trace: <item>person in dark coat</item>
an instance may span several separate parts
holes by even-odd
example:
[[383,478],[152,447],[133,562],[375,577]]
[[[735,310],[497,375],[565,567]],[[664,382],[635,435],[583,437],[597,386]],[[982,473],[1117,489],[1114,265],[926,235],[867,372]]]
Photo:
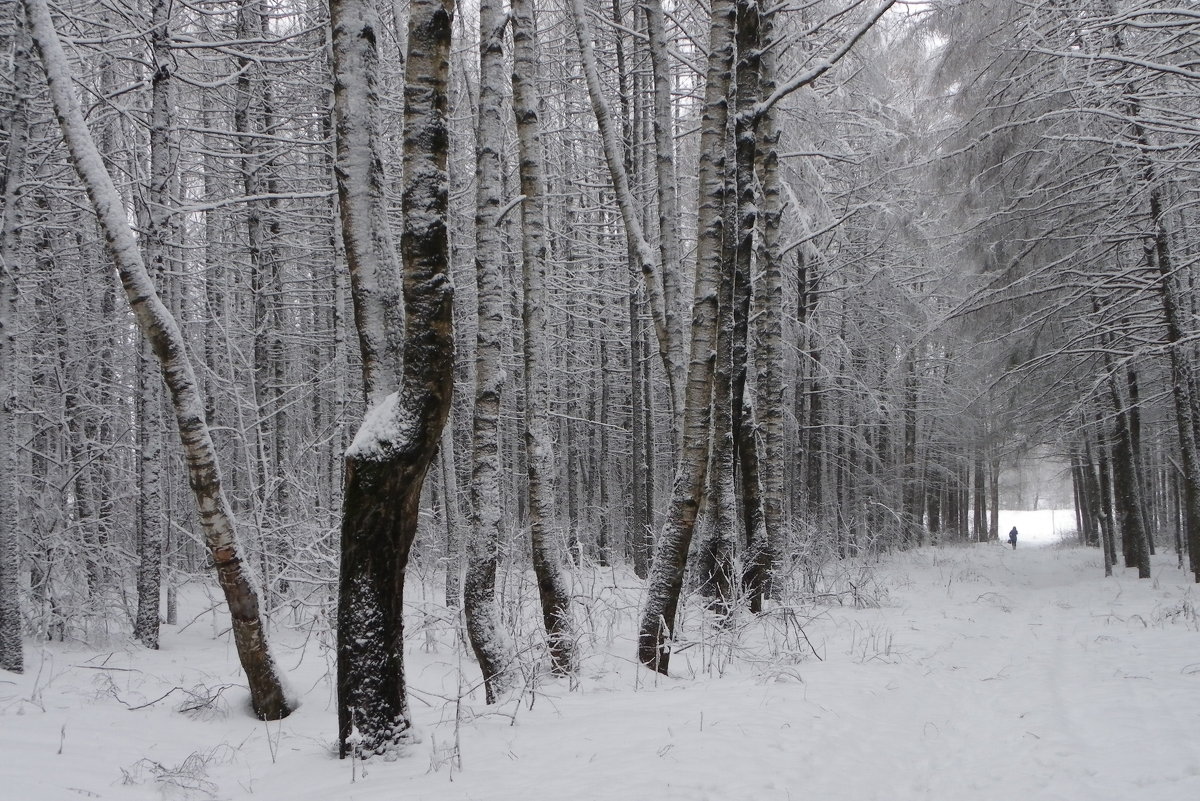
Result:
[[1017,542],[1018,536],[1018,531],[1015,526],[1009,531],[1008,539],[1013,549],[1015,550]]

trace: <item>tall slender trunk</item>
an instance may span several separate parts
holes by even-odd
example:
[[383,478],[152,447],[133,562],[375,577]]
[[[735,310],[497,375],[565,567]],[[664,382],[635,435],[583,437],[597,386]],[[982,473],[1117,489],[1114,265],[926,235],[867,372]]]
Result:
[[647,293],[672,401],[673,419],[678,419],[684,406],[684,371],[682,361],[682,345],[672,341],[670,331],[679,324],[672,321],[675,311],[666,305],[662,283],[661,267],[647,239],[637,212],[637,204],[630,187],[629,177],[624,165],[623,152],[611,112],[603,94],[587,11],[582,0],[570,0],[570,12],[573,18],[584,74],[606,161],[628,242],[634,250]]
[[763,512],[758,429],[753,405],[747,391],[750,366],[749,334],[753,292],[752,272],[755,231],[758,223],[754,170],[757,151],[755,119],[748,111],[756,105],[760,93],[759,76],[760,53],[759,32],[759,10],[757,0],[736,0],[736,80],[733,87],[734,106],[737,113],[734,119],[734,161],[729,181],[734,190],[726,246],[733,272],[730,316],[733,329],[731,358],[733,366],[731,393],[733,439],[741,480],[741,492],[747,548],[745,584],[752,611],[760,611],[770,583],[773,560]]
[[268,647],[252,576],[242,563],[233,518],[222,488],[218,460],[204,416],[204,403],[177,323],[162,302],[150,278],[119,195],[89,132],[73,87],[66,56],[54,27],[46,0],[24,0],[32,36],[43,61],[53,105],[74,164],[96,212],[138,326],[153,347],[170,394],[188,469],[188,475],[207,545],[231,613],[235,643],[248,682],[254,711],[264,720],[284,717],[294,708],[284,689],[280,674]]
[[999,540],[999,480],[1001,461],[996,446],[992,444],[990,457],[988,461],[988,475],[987,479],[989,499],[988,518],[988,540],[994,542]]
[[[783,207],[778,158],[780,134],[773,109],[768,109],[756,117],[755,169],[761,194],[760,235],[758,254],[761,277],[755,292],[755,317],[758,413],[763,445],[760,474],[762,478],[762,512],[768,558],[766,562],[768,595],[778,597],[779,587],[774,575],[783,567],[785,540],[785,410],[783,333],[784,299],[781,245]],[[762,42],[774,43],[776,8],[759,12],[759,29],[757,47],[761,48],[758,76],[760,98],[770,97],[775,91],[778,74],[778,48],[770,45],[763,47]],[[819,483],[813,490],[820,496]]]
[[903,517],[903,539],[906,545],[919,545],[921,541],[922,521],[922,503],[924,496],[921,470],[918,461],[918,418],[917,414],[918,396],[915,344],[909,346],[909,350],[904,360],[904,382],[903,397],[904,437],[902,487]]
[[723,240],[726,232],[722,213],[726,195],[725,171],[728,112],[728,89],[731,81],[735,11],[732,0],[713,0],[709,57],[701,132],[697,253],[690,354],[683,420],[682,443],[672,496],[649,580],[648,592],[639,628],[638,659],[644,665],[666,674],[671,651],[668,640],[673,634],[689,547],[704,489],[711,443],[711,397],[717,329],[717,304]]
[[1150,578],[1151,574],[1148,545],[1140,509],[1138,481],[1127,420],[1119,405],[1119,396],[1113,401],[1117,409],[1113,418],[1113,445],[1112,464],[1114,484],[1114,499],[1124,546],[1124,560],[1127,567],[1137,566],[1140,578]]
[[501,494],[501,394],[504,381],[502,339],[507,333],[504,319],[505,289],[502,271],[503,252],[498,215],[501,206],[500,161],[503,142],[502,108],[504,75],[503,43],[506,20],[497,0],[481,0],[479,7],[479,61],[478,114],[476,128],[476,208],[474,224],[477,313],[471,495],[474,527],[468,542],[464,602],[468,635],[484,678],[487,703],[497,702],[514,681],[513,651],[502,626],[495,599],[495,578],[502,537],[501,524],[504,511]]
[[658,217],[658,242],[668,340],[674,352],[673,358],[679,362],[681,379],[684,342],[683,322],[685,311],[682,284],[682,265],[679,226],[679,204],[674,131],[674,113],[671,97],[673,83],[662,0],[645,0],[642,6],[647,22],[648,45],[653,81],[653,116],[654,155]]
[[[727,268],[721,270],[718,281],[716,359],[713,375],[709,463],[704,502],[697,527],[700,533],[696,556],[701,595],[713,600],[713,608],[720,613],[728,612],[734,596],[734,541],[738,523],[735,461],[738,453],[737,430],[734,417],[742,404],[734,402],[734,376],[738,372],[735,321],[736,269],[734,265],[736,237],[727,234],[724,239],[721,260]],[[755,569],[762,544],[760,531],[761,517],[756,506],[744,513],[757,516],[754,522],[746,521],[746,530],[759,536],[748,537],[746,551],[750,561],[745,572],[752,608],[761,606],[761,574]],[[737,231],[737,201],[733,171],[727,170],[724,226],[727,232]],[[751,496],[758,502],[757,463],[755,458],[752,462],[754,472]],[[743,346],[741,356],[744,362],[745,350]]]
[[[1189,357],[1183,322],[1188,311],[1184,292],[1179,288],[1164,218],[1160,189],[1152,182],[1149,199],[1150,213],[1153,225],[1152,240],[1149,250],[1158,269],[1159,287],[1171,367],[1171,393],[1178,443],[1182,458],[1184,523],[1190,563],[1196,582],[1200,584],[1200,452],[1196,432],[1200,422],[1200,409],[1193,363]],[[1147,165],[1148,181],[1154,178],[1153,170]]]
[[279,220],[274,208],[278,187],[268,157],[264,152],[275,125],[271,85],[263,63],[255,61],[251,53],[255,39],[270,39],[269,14],[264,13],[262,0],[239,0],[236,29],[244,51],[239,57],[233,118],[238,145],[238,168],[243,192],[247,198],[245,219],[251,291],[252,397],[251,423],[255,479],[257,483],[255,515],[263,577],[263,590],[268,609],[281,582],[277,579],[278,565],[288,558],[288,547],[282,533],[282,519],[287,499],[282,464],[288,428],[288,411],[282,401],[286,356],[282,347],[282,321],[281,316],[282,274],[278,250]]
[[512,1],[514,61],[512,74],[513,108],[516,120],[522,200],[523,314],[524,347],[525,435],[532,555],[542,613],[553,669],[560,674],[574,670],[575,646],[569,586],[561,558],[561,537],[556,536],[553,480],[555,460],[549,417],[549,349],[546,310],[548,298],[546,219],[546,180],[536,84],[538,56],[534,10],[531,0]]
[[986,497],[985,464],[982,445],[977,445],[975,454],[973,470],[973,531],[977,542],[988,542],[988,531],[986,515],[987,505]]
[[[149,648],[158,649],[162,564],[165,540],[163,505],[163,462],[161,444],[161,384],[155,370],[155,357],[149,341],[142,341],[140,348],[137,376],[138,393],[137,404],[139,454],[137,528],[139,564],[137,578],[138,606],[134,624],[134,636]],[[160,287],[166,273],[171,201],[169,196],[171,95],[169,40],[169,22],[170,6],[167,0],[154,0],[151,9],[150,51],[151,63],[151,103],[149,134],[149,185],[146,197],[147,223],[143,256],[152,283]]]
[[446,533],[446,562],[445,605],[451,610],[461,609],[463,601],[463,523],[458,494],[456,459],[454,450],[452,416],[445,425],[439,447],[439,454],[442,503]]
[[647,380],[643,352],[643,339],[636,274],[631,268],[629,272],[628,309],[630,324],[630,418],[631,435],[630,474],[631,491],[630,548],[634,572],[637,577],[644,579],[648,576],[653,547],[651,509],[651,502],[647,489],[651,484],[653,470],[646,458],[646,442],[649,434],[644,406],[645,394],[643,383]]
[[1115,524],[1113,509],[1109,459],[1108,454],[1109,446],[1103,433],[1103,428],[1098,412],[1094,421],[1096,460],[1097,469],[1093,494],[1097,501],[1106,576],[1112,576],[1112,568],[1116,562],[1115,539]]
[[22,625],[19,601],[21,556],[19,544],[17,409],[19,404],[18,347],[18,281],[23,257],[19,250],[21,198],[24,186],[29,136],[27,113],[31,82],[32,45],[21,15],[17,13],[13,56],[14,72],[13,79],[14,97],[7,123],[8,135],[7,157],[0,174],[0,261],[0,669],[20,673],[23,669]]

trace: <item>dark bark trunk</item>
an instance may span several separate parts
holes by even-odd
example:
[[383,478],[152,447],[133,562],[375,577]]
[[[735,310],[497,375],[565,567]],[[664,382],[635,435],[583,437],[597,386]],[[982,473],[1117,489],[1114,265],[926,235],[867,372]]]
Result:
[[[373,230],[371,223],[381,212],[380,172],[369,120],[360,117],[371,109],[377,21],[365,4],[350,0],[332,3],[338,127],[338,170],[343,229],[352,281],[356,287],[356,313],[363,353],[364,381],[373,405],[346,455],[346,479],[341,536],[342,557],[338,609],[338,715],[340,756],[384,754],[402,742],[411,726],[405,690],[402,611],[405,570],[418,519],[422,485],[449,411],[453,386],[454,345],[447,223],[447,71],[454,6],[450,0],[413,0],[410,10],[405,98],[401,270],[391,263],[386,231]],[[395,333],[381,330],[395,312],[371,307],[373,298],[363,296],[361,281],[373,282],[389,271],[402,274],[404,325],[400,374],[392,387],[386,383],[398,356],[380,343],[395,342]]]

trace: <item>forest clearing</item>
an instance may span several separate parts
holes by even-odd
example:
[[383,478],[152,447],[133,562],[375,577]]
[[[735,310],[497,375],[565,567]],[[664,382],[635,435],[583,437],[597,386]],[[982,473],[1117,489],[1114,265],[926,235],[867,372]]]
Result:
[[[190,799],[520,801],[533,797],[609,801],[651,798],[693,800],[821,798],[825,801],[1067,799],[1184,801],[1200,794],[1200,752],[1193,734],[1200,719],[1194,700],[1200,689],[1200,625],[1195,590],[1170,554],[1156,556],[1153,581],[1138,581],[1130,571],[1104,578],[1098,551],[1035,536],[1035,523],[1048,528],[1049,513],[1023,513],[1031,543],[1013,550],[995,543],[933,548],[827,565],[818,590],[837,593],[717,627],[693,604],[684,616],[684,640],[670,679],[634,665],[631,655],[640,583],[622,570],[595,569],[576,585],[583,664],[576,680],[553,678],[525,654],[526,689],[495,708],[484,705],[478,669],[460,646],[432,587],[413,594],[407,650],[413,709],[421,739],[394,761],[353,762],[335,758],[332,651],[318,624],[300,620],[276,629],[276,642],[303,704],[286,720],[254,721],[224,624],[201,592],[189,591],[183,626],[164,628],[162,650],[97,650],[55,642],[31,651],[29,671],[0,681],[0,753],[4,753],[4,795],[14,799]],[[526,597],[524,631],[537,626]]]

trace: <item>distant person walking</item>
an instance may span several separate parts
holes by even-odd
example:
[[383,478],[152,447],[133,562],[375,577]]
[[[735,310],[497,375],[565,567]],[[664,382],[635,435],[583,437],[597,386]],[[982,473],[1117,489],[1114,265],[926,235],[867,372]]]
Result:
[[1017,544],[1018,534],[1018,529],[1014,526],[1010,531],[1008,535],[1008,539],[1013,549],[1015,550]]

